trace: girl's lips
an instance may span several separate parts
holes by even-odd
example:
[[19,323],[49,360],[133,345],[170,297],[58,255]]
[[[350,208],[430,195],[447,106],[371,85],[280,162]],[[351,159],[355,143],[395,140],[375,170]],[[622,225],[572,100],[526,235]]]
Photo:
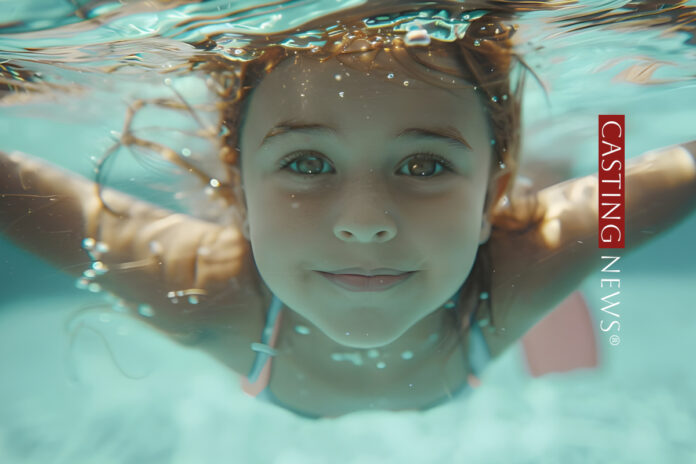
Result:
[[379,275],[370,277],[353,274],[333,274],[320,271],[316,271],[335,284],[343,288],[351,291],[362,292],[381,291],[386,290],[406,280],[417,271],[407,272],[397,276],[389,275]]

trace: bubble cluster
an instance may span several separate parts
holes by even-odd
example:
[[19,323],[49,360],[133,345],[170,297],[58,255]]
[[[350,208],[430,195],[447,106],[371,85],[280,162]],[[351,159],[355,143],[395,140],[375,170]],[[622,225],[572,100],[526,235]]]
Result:
[[349,353],[332,353],[331,358],[333,361],[338,362],[347,361],[357,366],[363,366],[363,360],[361,354],[358,352],[351,352]]
[[101,261],[103,255],[109,252],[109,247],[106,243],[98,241],[90,237],[82,239],[82,247],[87,253],[91,262],[90,267],[83,272],[81,277],[76,281],[75,286],[79,289],[87,290],[93,293],[99,293],[102,289],[101,285],[93,280],[105,274],[109,271],[108,267]]

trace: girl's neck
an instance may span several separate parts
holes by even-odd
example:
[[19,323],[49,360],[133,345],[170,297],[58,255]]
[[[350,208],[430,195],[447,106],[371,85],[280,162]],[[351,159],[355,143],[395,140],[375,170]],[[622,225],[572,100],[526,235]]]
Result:
[[415,324],[401,336],[389,344],[374,348],[357,348],[343,345],[331,339],[312,323],[287,307],[283,311],[283,317],[276,345],[279,355],[287,362],[295,364],[298,370],[313,375],[358,380],[375,376],[392,379],[411,374],[421,366],[442,360],[443,364],[461,344],[461,330],[454,312],[454,300],[450,300],[444,305]]

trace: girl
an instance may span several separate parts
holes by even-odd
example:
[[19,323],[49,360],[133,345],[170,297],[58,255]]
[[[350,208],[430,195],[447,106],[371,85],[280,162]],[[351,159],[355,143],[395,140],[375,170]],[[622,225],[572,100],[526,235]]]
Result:
[[[0,155],[0,223],[5,236],[80,278],[80,285],[93,290],[105,289],[130,302],[134,314],[180,341],[205,351],[245,377],[247,391],[308,417],[335,416],[367,408],[427,409],[474,385],[485,364],[500,355],[569,294],[597,264],[597,177],[591,176],[564,182],[524,196],[513,190],[519,147],[521,77],[516,75],[511,40],[514,29],[502,14],[450,9],[365,16],[364,11],[308,25],[305,32],[250,39],[240,54],[245,57],[237,69],[229,62],[203,55],[193,63],[218,83],[224,105],[221,119],[223,174],[204,177],[209,187],[240,212],[241,223],[226,225],[174,213],[95,184],[21,153]],[[696,194],[695,142],[643,155],[627,167],[627,248],[632,249],[693,211]],[[125,130],[123,144],[138,144],[132,133]],[[215,49],[219,45],[208,39],[200,48]]]

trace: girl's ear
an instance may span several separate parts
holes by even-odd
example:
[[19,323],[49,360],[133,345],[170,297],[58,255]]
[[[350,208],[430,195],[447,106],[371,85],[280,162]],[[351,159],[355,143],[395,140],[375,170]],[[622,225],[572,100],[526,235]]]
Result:
[[481,230],[479,240],[479,244],[483,244],[490,238],[491,228],[492,228],[491,221],[492,210],[498,203],[506,191],[510,181],[512,178],[512,172],[506,171],[495,176],[491,179],[484,204],[482,219]]

